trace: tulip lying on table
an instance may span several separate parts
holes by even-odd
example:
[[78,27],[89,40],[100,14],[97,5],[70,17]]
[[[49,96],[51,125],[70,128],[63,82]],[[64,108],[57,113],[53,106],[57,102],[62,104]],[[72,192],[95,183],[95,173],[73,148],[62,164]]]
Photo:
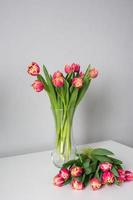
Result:
[[64,164],[57,175],[54,177],[53,182],[54,185],[59,187],[63,186],[67,184],[71,184],[72,189],[78,190],[82,190],[83,189],[88,185],[90,185],[93,190],[97,190],[101,188],[105,185],[111,185],[113,184],[120,185],[124,182],[129,181],[133,181],[133,172],[126,170],[123,169],[122,161],[110,156],[115,155],[110,151],[106,149],[99,148],[95,149],[89,148],[83,150],[78,154],[76,154],[76,158],[75,160],[71,160]]

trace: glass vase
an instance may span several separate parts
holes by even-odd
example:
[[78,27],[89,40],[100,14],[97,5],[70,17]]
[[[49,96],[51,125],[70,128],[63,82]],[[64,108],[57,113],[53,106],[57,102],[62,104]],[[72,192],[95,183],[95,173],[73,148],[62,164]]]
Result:
[[73,135],[73,125],[74,109],[52,109],[55,121],[55,133],[56,131],[55,138],[55,148],[52,153],[52,160],[55,166],[58,167],[62,167],[63,164],[71,159],[74,159],[76,150],[76,145],[74,144]]

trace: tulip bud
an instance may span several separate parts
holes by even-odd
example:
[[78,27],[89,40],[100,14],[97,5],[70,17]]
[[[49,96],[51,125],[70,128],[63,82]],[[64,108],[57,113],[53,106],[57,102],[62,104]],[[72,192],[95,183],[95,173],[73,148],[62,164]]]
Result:
[[41,81],[37,80],[36,79],[32,85],[33,89],[37,92],[39,92],[43,90],[44,89],[44,85]]
[[89,72],[89,77],[92,78],[96,78],[98,75],[98,70],[94,68],[92,69],[90,69]]
[[85,74],[81,71],[79,74],[80,78],[83,78]]
[[70,171],[69,170],[65,168],[61,168],[60,172],[59,173],[60,175],[65,181],[69,179],[70,177]]
[[93,190],[96,190],[102,187],[100,186],[102,185],[100,181],[96,178],[93,178],[90,180],[90,184]]
[[71,66],[67,65],[65,65],[65,71],[66,73],[70,73],[73,72],[73,68]]
[[53,179],[53,184],[59,187],[63,186],[64,182],[64,180],[58,173]]
[[105,183],[112,184],[114,181],[114,174],[112,172],[106,171],[102,174],[102,184],[107,184]]
[[37,76],[40,72],[40,68],[38,64],[34,62],[31,63],[33,64],[28,65],[28,71],[27,71],[30,75],[35,76]]
[[53,75],[53,79],[58,78],[64,75],[59,71],[55,72]]
[[60,77],[53,78],[52,81],[55,87],[60,87],[64,86],[64,79],[61,75]]
[[73,166],[70,170],[71,171],[71,175],[75,177],[76,177],[80,176],[83,172],[83,168],[77,166]]
[[125,180],[128,181],[133,181],[133,172],[129,171],[125,171]]
[[100,163],[99,167],[103,172],[111,170],[112,166],[112,164],[108,162],[102,162],[104,163]]
[[79,77],[75,77],[74,79],[73,77],[72,84],[73,86],[77,88],[81,88],[83,85],[83,79]]
[[76,190],[82,190],[84,188],[84,184],[78,180],[77,179],[73,179],[71,183],[72,188]]
[[71,66],[71,67],[74,73],[75,72],[79,72],[80,70],[80,65],[78,64],[73,63]]

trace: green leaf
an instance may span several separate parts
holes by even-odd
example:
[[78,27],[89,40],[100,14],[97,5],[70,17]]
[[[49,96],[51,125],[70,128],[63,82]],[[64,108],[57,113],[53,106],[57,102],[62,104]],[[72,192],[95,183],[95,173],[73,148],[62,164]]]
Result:
[[87,167],[85,170],[85,174],[88,175],[92,173],[93,171],[92,167],[90,165],[88,169]]
[[115,177],[119,177],[119,175],[115,167],[113,166],[111,170]]
[[41,74],[38,74],[37,77],[37,79],[43,83],[45,87],[45,90],[48,91],[49,91],[48,88],[47,84],[45,80]]
[[120,160],[110,157],[109,158],[114,162],[112,163],[117,164],[120,165],[124,163]]
[[67,184],[71,183],[72,179],[72,177],[71,177],[66,181],[65,182],[63,185],[67,185]]
[[85,188],[89,183],[89,175],[85,175],[84,182],[83,181]]
[[106,149],[102,148],[98,148],[94,149],[91,153],[93,155],[106,155],[104,156],[109,155],[114,155],[112,152]]
[[82,182],[82,180],[83,176],[79,176],[75,178],[79,179],[77,180],[81,182]]
[[70,99],[68,107],[68,109],[74,108],[72,109],[76,108],[75,107],[78,94],[78,90],[79,89],[75,88],[72,93]]
[[90,162],[91,161],[87,160],[83,163],[83,167],[86,169],[89,168],[90,164]]
[[43,64],[43,69],[47,83],[48,86],[51,99],[51,100],[53,103],[54,104],[58,103],[56,102],[56,100],[57,102],[55,90],[53,85],[49,74],[45,66]]
[[76,163],[76,160],[71,160],[63,164],[63,167],[66,168],[70,167],[71,166]]
[[91,67],[90,63],[86,70],[84,77],[84,78],[88,77],[88,74]]
[[82,177],[81,183],[82,182],[83,184],[86,176],[85,172]]
[[86,93],[91,81],[91,79],[87,78],[88,79],[84,80],[83,86],[84,87],[80,88],[77,100],[76,105],[78,105],[84,96],[85,94]]
[[112,163],[112,161],[109,157],[100,155],[93,155],[93,158],[101,162],[107,162]]

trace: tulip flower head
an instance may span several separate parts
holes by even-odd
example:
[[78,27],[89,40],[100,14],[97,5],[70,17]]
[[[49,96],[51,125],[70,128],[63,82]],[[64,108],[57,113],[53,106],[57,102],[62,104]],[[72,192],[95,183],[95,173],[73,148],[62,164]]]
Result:
[[71,183],[72,188],[76,190],[80,190],[84,189],[84,184],[78,180],[77,179],[73,179]]
[[114,183],[114,174],[113,173],[109,171],[105,171],[102,175],[102,184],[107,184],[105,183],[110,184]]
[[53,79],[61,77],[63,77],[62,71],[61,73],[59,70],[57,71],[53,74]]
[[92,79],[97,77],[98,75],[98,70],[94,68],[93,68],[89,70],[89,77],[92,78]]
[[133,172],[129,171],[125,171],[125,180],[128,181],[133,181]]
[[100,181],[95,177],[90,180],[90,184],[93,190],[97,190],[97,189],[101,188],[102,185]]
[[65,67],[65,72],[68,73],[72,73],[73,72],[73,68],[69,65],[66,64]]
[[60,172],[59,173],[60,175],[65,181],[69,179],[70,177],[70,171],[69,170],[65,168],[61,168]]
[[71,175],[75,177],[77,177],[81,175],[82,175],[83,171],[83,168],[82,168],[78,166],[74,166],[69,170],[71,171]]
[[37,76],[40,72],[40,68],[38,64],[34,62],[31,63],[33,64],[28,65],[28,71],[27,71],[30,75],[35,76]]
[[99,167],[103,172],[111,170],[112,166],[112,164],[108,162],[102,162],[104,163],[100,163]]
[[73,63],[71,66],[73,72],[79,72],[80,70],[80,65],[78,64]]
[[32,85],[33,89],[37,92],[41,92],[44,88],[44,84],[40,81],[39,80],[35,80],[33,84]]
[[80,78],[83,78],[85,74],[81,71],[79,74]]
[[80,77],[75,77],[74,79],[73,77],[72,84],[73,86],[77,88],[81,88],[83,85],[83,79]]
[[64,79],[61,75],[60,77],[53,78],[52,81],[55,87],[63,87],[64,85]]
[[65,182],[63,178],[58,174],[53,178],[53,184],[59,187],[63,186],[64,182]]

